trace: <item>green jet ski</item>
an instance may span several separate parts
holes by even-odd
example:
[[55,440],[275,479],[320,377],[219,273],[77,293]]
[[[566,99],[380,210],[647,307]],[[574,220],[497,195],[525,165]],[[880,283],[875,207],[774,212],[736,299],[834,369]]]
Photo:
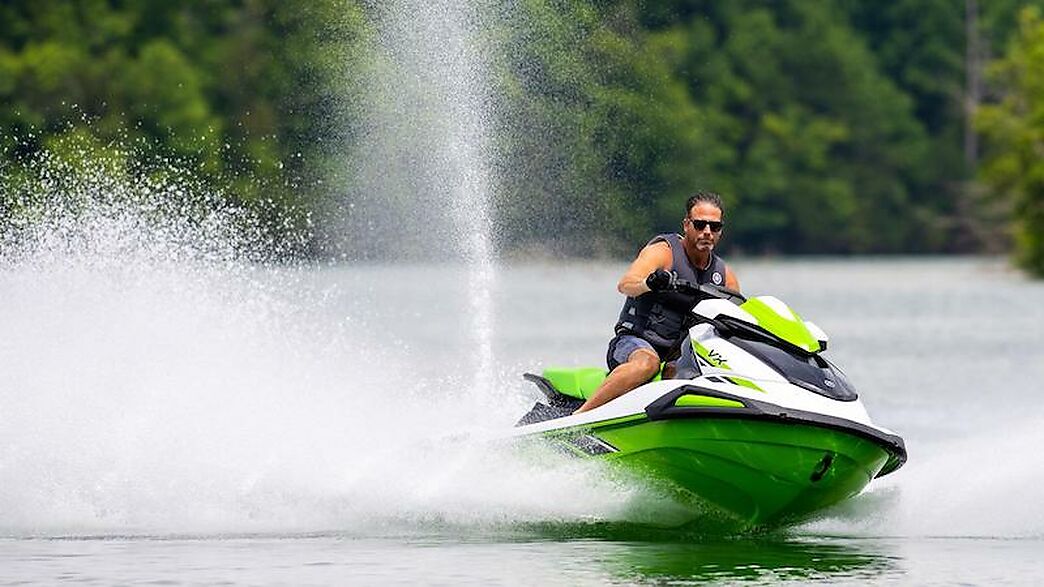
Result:
[[903,465],[907,456],[903,439],[872,422],[847,376],[823,356],[828,338],[815,324],[803,320],[783,302],[769,295],[747,299],[734,292],[713,286],[678,283],[697,299],[675,378],[655,379],[589,412],[572,414],[597,388],[608,374],[601,368],[550,368],[540,375],[524,374],[543,392],[544,400],[536,404],[512,432],[514,437],[537,438],[578,457],[607,460],[621,470],[670,489],[705,513],[710,510],[748,527],[782,524],[799,520],[859,493],[875,478],[889,474]]

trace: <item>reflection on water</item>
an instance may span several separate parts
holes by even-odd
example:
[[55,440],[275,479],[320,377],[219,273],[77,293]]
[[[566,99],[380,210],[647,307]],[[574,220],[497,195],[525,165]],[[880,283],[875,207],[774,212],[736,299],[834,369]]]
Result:
[[703,543],[623,543],[602,563],[614,578],[629,582],[663,584],[710,581],[763,581],[798,580],[803,582],[811,580],[859,580],[897,571],[899,566],[897,557],[846,544],[817,541],[787,540],[725,540]]
[[708,533],[706,527],[655,528],[640,524],[592,523],[527,526],[525,531],[552,541],[566,552],[575,552],[581,543],[598,553],[588,562],[601,568],[611,580],[627,583],[673,584],[712,581],[772,582],[787,581],[879,579],[902,571],[901,558],[888,543],[874,540],[854,540],[816,536],[797,536],[780,532],[752,535],[736,536]]
[[[46,583],[66,580],[192,584],[241,583],[262,585],[305,584],[447,584],[460,585],[519,584],[546,586],[624,584],[689,585],[694,584],[865,583],[905,577],[904,561],[893,552],[897,545],[882,541],[771,536],[732,540],[615,540],[609,537],[548,540],[521,535],[514,531],[469,536],[413,533],[380,539],[337,534],[200,537],[110,537],[0,541],[0,565],[6,580]],[[607,533],[620,531],[630,537],[631,528],[600,528]]]

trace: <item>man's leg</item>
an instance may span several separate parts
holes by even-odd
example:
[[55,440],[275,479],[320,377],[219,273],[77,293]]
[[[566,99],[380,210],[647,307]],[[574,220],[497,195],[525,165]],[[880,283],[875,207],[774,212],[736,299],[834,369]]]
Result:
[[605,380],[585,403],[573,413],[579,413],[587,411],[604,404],[628,392],[651,379],[660,368],[660,360],[656,352],[650,348],[643,347],[632,351],[625,362],[613,369]]

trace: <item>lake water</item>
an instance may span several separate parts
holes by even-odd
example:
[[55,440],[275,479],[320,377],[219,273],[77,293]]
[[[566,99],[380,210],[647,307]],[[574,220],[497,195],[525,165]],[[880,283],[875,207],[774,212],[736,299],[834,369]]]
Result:
[[[1044,283],[1028,281],[996,259],[733,260],[745,294],[775,294],[831,335],[830,355],[853,380],[874,420],[904,436],[911,456],[906,466],[847,503],[801,526],[752,535],[708,535],[668,528],[672,506],[635,488],[617,486],[591,463],[530,461],[471,440],[482,433],[510,426],[537,396],[518,375],[553,364],[600,364],[622,298],[613,290],[624,265],[580,262],[512,263],[498,267],[493,287],[492,349],[478,349],[491,338],[470,333],[468,272],[455,266],[343,266],[303,270],[46,262],[0,269],[0,584],[73,582],[95,584],[496,584],[523,585],[740,583],[1035,584],[1044,576],[1044,405]],[[494,373],[474,373],[485,351],[495,357]]]

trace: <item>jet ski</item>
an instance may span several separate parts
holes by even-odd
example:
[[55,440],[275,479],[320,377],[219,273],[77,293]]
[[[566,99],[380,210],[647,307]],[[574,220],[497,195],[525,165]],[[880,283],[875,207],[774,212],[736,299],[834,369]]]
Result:
[[512,437],[538,439],[577,457],[606,460],[622,471],[671,490],[704,512],[712,511],[750,528],[796,522],[861,492],[874,479],[896,471],[907,459],[903,438],[873,423],[847,376],[824,356],[828,335],[773,296],[746,297],[721,287],[677,282],[678,289],[692,295],[695,302],[674,379],[657,378],[591,411],[573,414],[608,375],[604,368],[549,368],[541,374],[524,374],[545,396],[519,422]]

